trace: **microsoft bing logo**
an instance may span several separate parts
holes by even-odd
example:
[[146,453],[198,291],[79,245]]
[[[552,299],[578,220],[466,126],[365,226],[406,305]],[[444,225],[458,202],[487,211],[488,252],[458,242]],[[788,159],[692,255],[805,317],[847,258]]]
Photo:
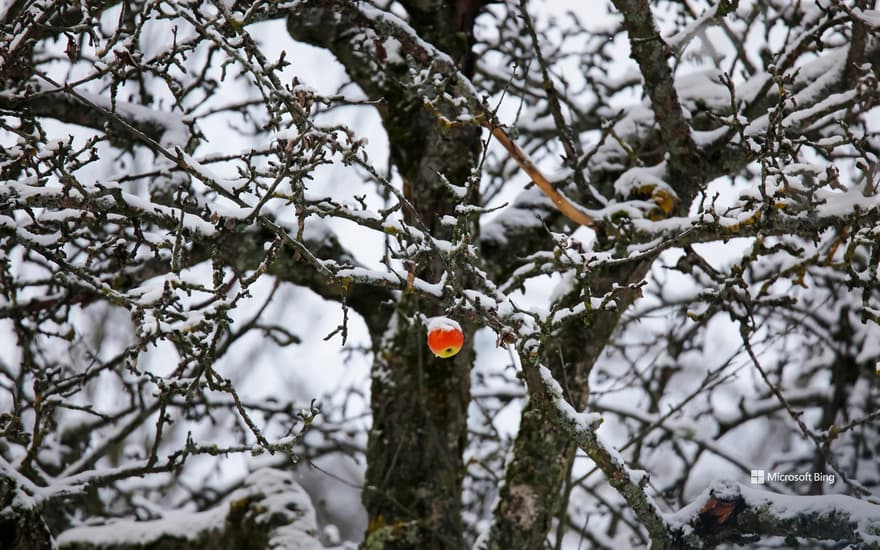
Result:
[[836,481],[836,477],[834,473],[814,472],[784,473],[775,471],[765,472],[765,470],[751,470],[751,474],[750,478],[751,484],[764,484],[768,482],[775,483],[779,482],[784,483],[825,483],[833,485]]

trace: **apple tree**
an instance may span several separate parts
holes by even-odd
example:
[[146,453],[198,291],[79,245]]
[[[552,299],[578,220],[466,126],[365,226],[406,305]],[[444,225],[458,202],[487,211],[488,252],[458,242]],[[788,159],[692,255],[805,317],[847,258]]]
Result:
[[[470,0],[7,0],[0,5],[0,546],[14,548],[352,548],[376,549],[703,548],[719,545],[865,547],[880,546],[880,199],[878,194],[880,13],[868,0],[618,0],[576,3]],[[460,328],[465,342],[435,356],[425,343],[432,320]],[[329,384],[334,372],[363,373]]]

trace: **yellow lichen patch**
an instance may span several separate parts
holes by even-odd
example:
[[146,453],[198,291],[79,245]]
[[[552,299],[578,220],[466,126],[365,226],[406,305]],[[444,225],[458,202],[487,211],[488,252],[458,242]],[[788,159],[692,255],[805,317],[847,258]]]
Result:
[[658,221],[662,220],[666,218],[666,213],[659,208],[652,208],[647,214],[647,218],[653,221]]
[[370,518],[368,525],[367,532],[371,533],[385,526],[385,521],[384,516],[381,514],[373,518]]
[[728,229],[730,232],[734,232],[738,231],[742,227],[748,225],[752,225],[760,221],[761,215],[760,209],[746,219],[729,227]]
[[805,288],[808,288],[805,282],[806,270],[806,265],[802,263],[795,268],[794,271],[795,276],[792,280],[792,284],[798,286]]
[[664,219],[670,215],[677,205],[678,200],[673,191],[664,185],[659,185],[653,182],[639,185],[634,188],[634,196],[641,198],[648,198],[656,204],[658,208],[653,208],[646,214],[649,219],[656,221]]
[[348,292],[351,286],[354,282],[354,278],[350,276],[347,276],[340,278],[339,283],[341,288],[343,292]]
[[634,196],[645,197],[652,196],[653,193],[656,187],[656,183],[638,184],[634,189]]
[[843,230],[839,230],[839,234],[834,240],[829,248],[825,258],[821,265],[829,266],[834,263],[834,257],[837,251],[844,240],[848,235],[848,231],[844,228]]
[[230,502],[229,507],[228,521],[232,521],[233,523],[240,520],[248,510],[254,498],[252,495],[247,497]]
[[677,198],[667,190],[662,188],[655,188],[653,191],[651,196],[653,200],[658,206],[667,216],[670,215],[677,205]]

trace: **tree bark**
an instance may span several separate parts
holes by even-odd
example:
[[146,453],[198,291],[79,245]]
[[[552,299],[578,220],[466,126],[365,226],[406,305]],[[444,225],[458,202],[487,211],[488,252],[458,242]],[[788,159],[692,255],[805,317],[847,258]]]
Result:
[[[555,426],[540,403],[529,401],[522,414],[520,428],[514,443],[511,461],[507,464],[503,487],[500,492],[492,528],[483,547],[487,550],[501,550],[513,548],[541,548],[561,505],[561,492],[578,446],[569,434]],[[556,332],[556,337],[543,343],[541,362],[549,368],[555,379],[562,384],[566,400],[579,410],[585,408],[589,394],[589,374],[612,335],[623,312],[638,296],[638,291],[627,289],[620,294],[614,311],[595,311],[587,325],[581,318],[574,319]],[[650,267],[650,261],[643,261],[598,275],[591,285],[592,293],[600,296],[610,291],[615,283],[624,286],[640,282]],[[572,292],[571,301],[581,295],[580,289]]]
[[[446,314],[443,304],[409,295],[398,301],[393,338],[380,344],[373,368],[371,399],[373,422],[367,454],[365,504],[371,521],[364,547],[394,549],[459,549],[464,547],[461,513],[461,489],[464,472],[463,456],[467,435],[467,410],[470,399],[470,370],[475,355],[469,343],[453,360],[434,358],[425,345],[425,329],[419,317]],[[403,98],[388,103],[383,119],[390,141],[391,159],[403,178],[404,193],[414,210],[404,214],[410,225],[423,224],[432,237],[451,241],[451,229],[439,223],[443,215],[453,215],[461,199],[453,194],[445,182],[469,189],[466,202],[477,202],[478,184],[469,181],[480,148],[479,129],[470,127],[446,128],[419,102],[414,104]],[[438,282],[444,269],[437,256],[415,260],[416,276],[431,282]],[[474,326],[464,325],[466,342],[473,342]],[[477,224],[471,224],[471,239],[477,241]]]
[[[466,443],[471,367],[475,355],[470,347],[475,327],[464,324],[466,348],[452,360],[434,358],[426,348],[423,318],[446,313],[455,297],[445,290],[443,300],[427,300],[406,292],[397,302],[390,327],[372,331],[375,355],[372,373],[371,404],[373,423],[369,438],[364,502],[370,521],[363,548],[460,550],[464,545],[461,515],[461,487],[465,468],[462,454]],[[452,240],[454,230],[440,222],[444,215],[453,215],[460,202],[478,203],[479,179],[471,178],[481,148],[479,127],[442,125],[436,113],[427,110],[420,90],[400,84],[410,69],[406,64],[385,57],[381,25],[363,15],[356,6],[342,2],[313,3],[288,18],[288,28],[294,37],[330,49],[371,99],[382,100],[379,111],[389,138],[391,161],[403,180],[403,192],[409,204],[403,211],[407,222],[437,239]],[[410,13],[410,23],[418,35],[449,56],[466,76],[472,67],[470,52],[473,20],[483,1],[449,3],[412,1],[403,3]],[[419,257],[409,258],[415,275],[429,282],[438,282],[444,269],[439,256],[421,252]],[[372,44],[355,44],[349,40],[351,26],[369,26],[380,41]],[[466,240],[478,242],[478,225],[471,223]],[[456,196],[448,184],[468,189],[465,197]],[[375,56],[365,61],[363,47],[375,47]],[[439,106],[441,115],[457,118],[449,106]],[[376,64],[383,72],[383,78],[376,78]],[[404,43],[402,53],[413,55]]]

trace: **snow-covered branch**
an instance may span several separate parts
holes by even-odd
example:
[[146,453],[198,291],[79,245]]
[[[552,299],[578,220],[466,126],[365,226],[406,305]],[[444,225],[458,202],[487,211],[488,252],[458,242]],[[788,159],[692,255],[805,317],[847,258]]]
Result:
[[732,482],[720,481],[712,484],[691,504],[677,512],[664,517],[681,545],[687,548],[703,548],[706,544],[741,543],[765,537],[796,537],[816,541],[831,541],[853,545],[862,548],[880,547],[880,504],[841,495],[827,495],[820,499],[810,496],[787,495],[775,493]]
[[[578,445],[605,475],[609,482],[621,495],[647,530],[652,540],[652,548],[663,548],[669,541],[667,523],[654,499],[647,493],[645,487],[648,481],[648,472],[637,472],[628,468],[624,459],[613,446],[603,439],[598,430],[602,422],[602,417],[597,413],[577,412],[565,398],[562,388],[547,368],[542,366],[539,369],[543,393],[542,399],[544,411],[555,425]],[[530,398],[537,398],[530,387]]]
[[[418,0],[164,0],[160,2],[13,1],[0,4],[0,523],[0,538],[75,548],[216,546],[219,541],[277,547],[340,542],[331,523],[345,527],[343,538],[373,548],[460,550],[477,541],[491,549],[681,547],[743,542],[769,546],[782,536],[877,544],[873,508],[836,492],[875,498],[877,490],[880,332],[880,194],[880,137],[875,122],[880,96],[880,13],[865,0],[739,3],[626,0],[566,4],[572,13],[552,13],[552,3]],[[773,478],[766,494],[730,482],[758,467],[816,475],[807,485]],[[287,473],[242,475],[266,463],[295,474],[314,495],[315,521],[276,504],[311,511]],[[339,485],[348,489],[345,510],[331,510]],[[347,474],[316,462],[330,458],[350,462]]]
[[296,481],[291,473],[275,469],[264,468],[255,471],[245,478],[241,487],[230,494],[214,508],[203,511],[171,511],[166,518],[146,521],[120,520],[101,525],[85,525],[67,530],[56,541],[61,550],[139,549],[212,549],[220,547],[234,549],[286,549],[319,550],[325,548],[318,540],[318,530],[314,509],[309,496]]

